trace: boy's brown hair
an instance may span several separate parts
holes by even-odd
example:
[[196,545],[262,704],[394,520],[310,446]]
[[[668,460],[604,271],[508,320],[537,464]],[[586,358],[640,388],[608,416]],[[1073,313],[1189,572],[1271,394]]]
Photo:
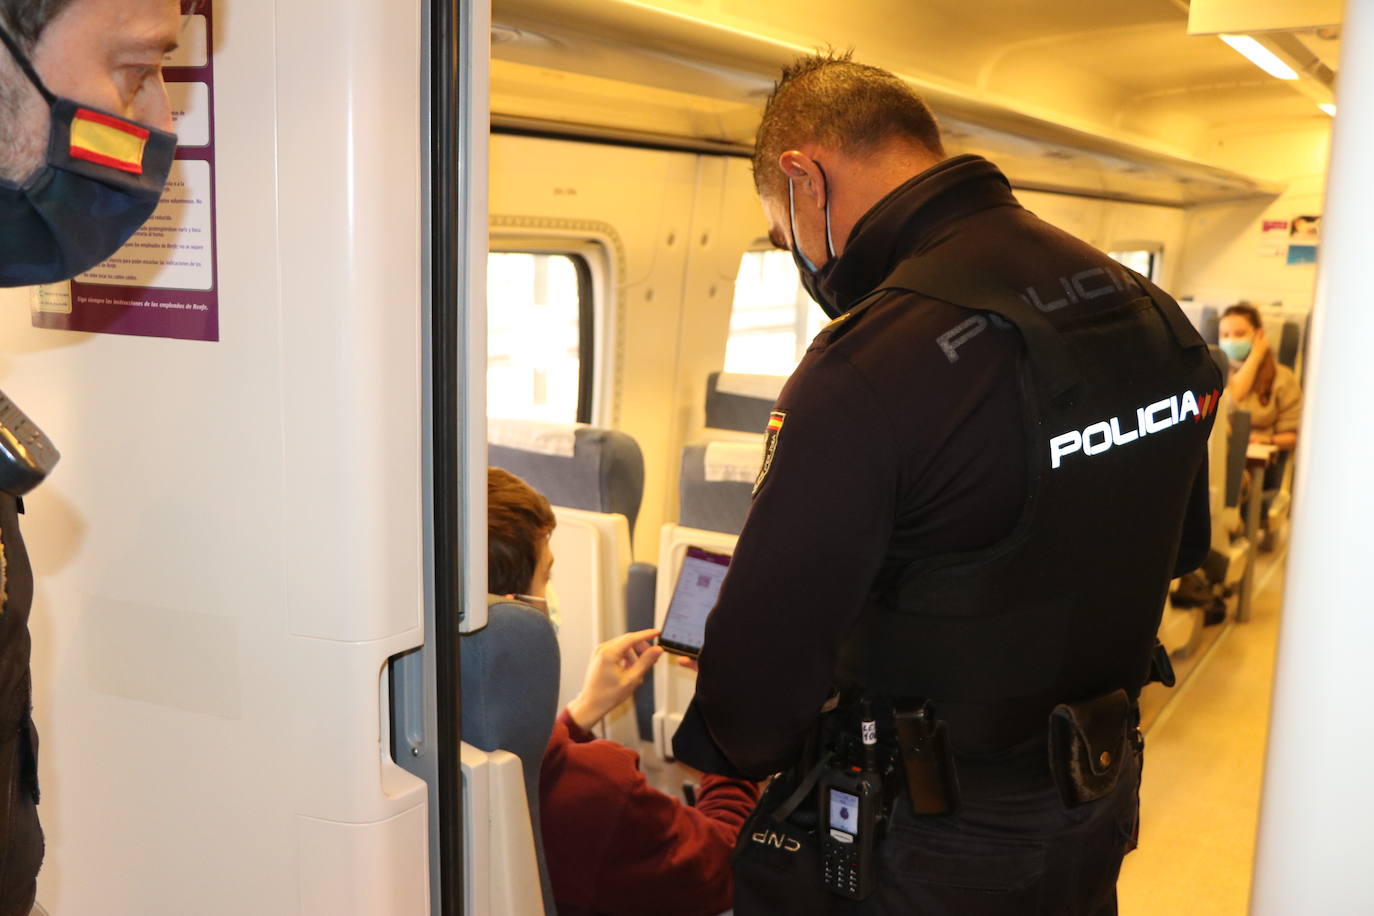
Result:
[[527,593],[535,574],[542,541],[551,534],[556,525],[556,519],[546,498],[516,476],[504,470],[492,467],[488,472],[488,592],[499,595]]

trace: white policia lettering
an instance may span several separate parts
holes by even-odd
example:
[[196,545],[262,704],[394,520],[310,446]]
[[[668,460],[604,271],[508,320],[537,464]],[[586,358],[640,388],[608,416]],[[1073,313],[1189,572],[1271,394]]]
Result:
[[[1058,469],[1065,457],[1076,452],[1089,456],[1101,454],[1117,446],[1122,446],[1180,424],[1191,415],[1196,420],[1205,416],[1194,393],[1190,390],[1135,410],[1136,428],[1121,430],[1121,418],[1117,417],[1091,424],[1080,432],[1073,430],[1050,439],[1051,468]],[[1206,401],[1209,414],[1212,406],[1210,401]]]

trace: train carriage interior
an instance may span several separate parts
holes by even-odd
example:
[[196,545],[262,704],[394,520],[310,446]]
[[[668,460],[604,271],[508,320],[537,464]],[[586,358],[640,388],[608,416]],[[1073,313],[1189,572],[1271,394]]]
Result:
[[[1312,613],[1318,572],[1290,573],[1290,559],[1369,548],[1368,528],[1326,526],[1316,508],[1322,452],[1369,442],[1318,410],[1311,389],[1370,382],[1367,368],[1334,369],[1336,264],[1335,211],[1333,133],[1372,102],[1340,66],[1357,23],[1365,54],[1374,53],[1374,5],[1354,0],[1234,0],[488,0],[213,3],[219,340],[197,343],[43,326],[39,291],[2,290],[0,381],[69,456],[28,503],[25,531],[36,568],[33,679],[48,856],[35,911],[57,916],[144,914],[553,914],[541,829],[537,770],[556,713],[574,699],[599,643],[662,624],[690,548],[731,554],[750,506],[775,399],[827,318],[802,287],[792,253],[773,246],[750,167],[756,128],[779,70],[799,55],[834,48],[901,76],[931,105],[949,155],[979,154],[1002,168],[1022,206],[1168,290],[1228,374],[1223,312],[1241,301],[1256,307],[1275,358],[1306,393],[1295,450],[1255,449],[1251,415],[1218,390],[1208,454],[1211,543],[1204,569],[1172,582],[1158,630],[1178,683],[1148,685],[1140,700],[1147,751],[1139,848],[1126,857],[1118,887],[1122,914],[1369,912],[1374,900],[1354,872],[1315,909],[1291,908],[1315,881],[1323,848],[1346,861],[1360,838],[1286,836],[1281,828],[1311,776],[1277,761],[1270,712],[1300,718],[1283,685],[1305,678],[1307,703],[1347,688],[1294,620]],[[486,467],[507,469],[547,496],[555,517],[552,630],[513,595],[486,595]],[[635,751],[651,786],[688,800],[699,776],[674,759],[672,740],[693,695],[695,673],[669,656],[593,732]],[[1368,748],[1368,725],[1322,723],[1322,735],[1356,733],[1354,758]],[[1348,503],[1370,518],[1367,485],[1350,478]],[[1326,602],[1367,607],[1367,589]],[[1276,653],[1294,672],[1276,686]]]
[[[818,46],[853,46],[857,57],[900,73],[924,94],[939,118],[948,154],[982,154],[1004,169],[1024,206],[1171,290],[1218,357],[1218,315],[1237,300],[1257,303],[1280,360],[1301,377],[1316,266],[1292,262],[1293,218],[1321,212],[1340,43],[1338,27],[1266,31],[1258,43],[1293,68],[1295,80],[1271,76],[1206,27],[1189,32],[1208,4],[1164,1],[1122,4],[870,3],[847,6],[673,2],[584,4],[562,0],[505,0],[492,6],[490,233],[488,414],[498,429],[510,420],[616,429],[635,439],[644,454],[642,505],[633,533],[634,560],[658,580],[654,608],[660,625],[688,545],[729,552],[748,509],[771,404],[825,318],[800,286],[790,253],[773,249],[753,194],[748,158],[764,99],[781,64]],[[1241,494],[1249,418],[1234,418],[1228,401],[1209,448],[1213,544],[1205,595],[1175,587],[1159,628],[1180,683],[1147,687],[1141,711],[1151,746],[1143,847],[1128,858],[1121,884],[1123,912],[1243,912],[1247,904],[1293,476],[1288,466],[1264,500],[1270,534],[1246,530]],[[638,735],[644,767],[664,791],[680,792],[670,741],[692,694],[691,673],[661,665],[637,700],[655,710]],[[1215,793],[1228,802],[1201,810],[1195,799]],[[564,609],[584,600],[558,583]],[[547,491],[559,482],[536,474],[527,478]]]

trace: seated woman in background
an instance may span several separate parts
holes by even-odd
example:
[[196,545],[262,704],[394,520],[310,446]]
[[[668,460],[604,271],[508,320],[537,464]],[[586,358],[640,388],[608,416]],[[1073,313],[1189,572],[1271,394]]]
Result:
[[[1227,388],[1235,409],[1248,411],[1251,418],[1250,443],[1275,445],[1281,452],[1290,452],[1296,447],[1301,410],[1302,392],[1295,373],[1278,363],[1266,337],[1258,310],[1249,303],[1241,302],[1227,308],[1219,320],[1219,342],[1232,364]],[[1265,492],[1277,491],[1281,486],[1286,463],[1279,459],[1266,469],[1262,485]],[[1268,523],[1268,499],[1258,521],[1263,533],[1259,546],[1262,551],[1272,550],[1273,542]]]
[[1271,444],[1283,451],[1292,451],[1296,446],[1301,409],[1302,392],[1295,374],[1288,368],[1278,363],[1266,337],[1258,310],[1247,302],[1241,302],[1226,308],[1220,319],[1219,330],[1220,346],[1230,359],[1231,371],[1227,387],[1235,409],[1248,411],[1251,418],[1250,442]]
[[[754,783],[701,774],[694,808],[652,788],[638,766],[638,754],[617,743],[593,738],[591,731],[601,718],[630,697],[664,651],[650,642],[658,630],[645,630],[620,636],[599,646],[591,661],[582,691],[558,716],[540,771],[541,834],[558,914],[718,914],[731,908],[733,887],[729,860],[740,828],[757,802],[758,790]],[[546,499],[513,474],[491,467],[488,487],[489,591],[526,601],[543,610],[553,561],[548,542],[557,521]]]

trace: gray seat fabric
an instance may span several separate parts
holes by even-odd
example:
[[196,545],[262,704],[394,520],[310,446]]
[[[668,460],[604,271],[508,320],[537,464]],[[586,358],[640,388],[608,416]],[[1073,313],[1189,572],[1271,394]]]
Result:
[[1242,477],[1246,464],[1246,453],[1248,445],[1251,425],[1250,412],[1236,409],[1231,415],[1231,429],[1227,452],[1227,467],[1225,501],[1226,507],[1235,507],[1239,505]]
[[1225,352],[1215,345],[1209,346],[1209,352],[1214,362],[1217,366],[1221,374],[1224,384],[1229,377],[1230,369],[1229,359],[1226,355]]
[[1199,327],[1199,331],[1205,342],[1210,345],[1217,345],[1219,340],[1219,314],[1216,308],[1211,306],[1207,306],[1203,308]]
[[1297,322],[1288,319],[1283,325],[1277,352],[1277,361],[1291,370],[1295,367],[1298,354],[1302,331]]
[[597,512],[622,514],[626,517],[633,533],[643,494],[645,473],[643,455],[636,441],[630,436],[619,431],[589,427],[576,429],[573,456],[547,455],[506,446],[488,445],[489,463],[517,475],[537,489],[554,505]]
[[[630,632],[654,627],[657,575],[657,567],[647,563],[634,563],[630,565],[626,591],[626,607],[627,627]],[[652,721],[655,705],[654,677],[647,677],[636,691],[634,699],[636,718],[640,738],[645,741],[653,741]]]
[[708,428],[732,430],[759,433],[766,428],[774,401],[722,392],[717,389],[722,372],[712,372],[707,379],[705,424]]
[[558,642],[546,616],[525,604],[489,595],[488,624],[482,630],[462,636],[460,643],[461,714],[462,740],[484,751],[504,750],[521,758],[546,914],[556,913],[543,849],[539,811],[539,773],[556,717],[560,670]]
[[679,493],[680,497],[679,524],[683,526],[739,535],[751,503],[753,485],[747,482],[727,481],[707,481],[705,473],[706,444],[693,444],[684,449],[681,468]]

